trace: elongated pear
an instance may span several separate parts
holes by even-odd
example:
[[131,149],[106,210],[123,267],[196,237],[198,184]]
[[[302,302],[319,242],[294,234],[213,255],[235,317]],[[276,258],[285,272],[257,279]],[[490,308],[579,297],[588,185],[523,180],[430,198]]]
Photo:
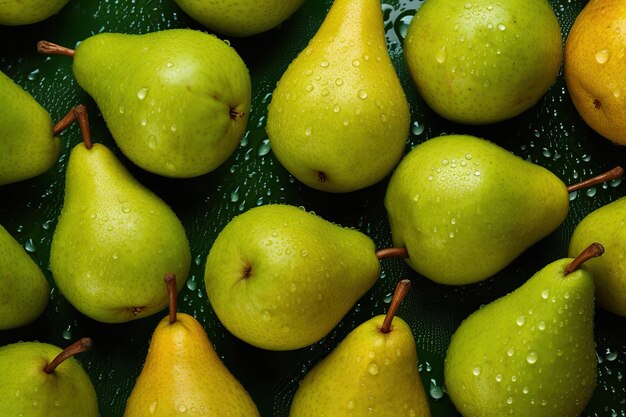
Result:
[[98,321],[110,323],[123,322],[148,316],[167,307],[167,297],[162,288],[162,276],[172,270],[179,276],[179,289],[185,282],[190,265],[190,251],[184,228],[169,206],[132,177],[111,151],[105,145],[81,143],[72,149],[67,168],[64,204],[52,240],[50,258],[50,267],[57,286],[70,303],[84,314]]
[[590,398],[596,383],[596,356],[593,327],[594,315],[594,289],[593,278],[582,263],[602,253],[602,245],[594,244],[574,259],[568,258],[556,261],[546,266],[515,291],[485,306],[468,317],[453,335],[445,361],[445,385],[452,401],[464,417],[500,417],[508,415],[543,417],[579,417]]
[[0,25],[16,26],[36,23],[44,20],[59,12],[70,0],[2,0],[0,3]]
[[367,417],[371,416],[390,417],[408,416],[423,417],[430,417],[429,405],[418,370],[418,362],[415,343],[410,327],[401,319],[394,316],[398,306],[408,291],[410,281],[404,279],[398,286],[387,315],[376,316],[351,331],[335,350],[308,372],[297,390],[291,405],[289,417]]
[[172,274],[167,274],[165,278],[168,286],[170,305],[169,316],[161,320],[154,331],[144,366],[127,401],[124,417],[168,417],[180,414],[191,417],[208,417],[219,416],[242,417],[260,417],[255,404],[245,389],[224,365],[215,351],[201,324],[190,315],[176,312],[176,277]]
[[288,350],[302,348],[318,341],[328,333],[372,286],[379,276],[380,266],[372,240],[358,231],[338,226],[300,208],[284,205],[267,205],[254,208],[236,217],[220,232],[208,255],[205,270],[205,286],[211,306],[224,326],[237,337],[255,346],[272,350]]
[[13,328],[28,324],[41,315],[48,305],[50,289],[47,280],[38,266],[28,255],[22,246],[0,225],[0,330]]
[[385,177],[398,162],[403,152],[408,133],[410,118],[408,104],[387,50],[380,0],[335,0],[324,22],[309,44],[291,64],[281,78],[273,94],[269,109],[266,129],[275,155],[291,174],[308,186],[328,192],[347,192],[370,186]]

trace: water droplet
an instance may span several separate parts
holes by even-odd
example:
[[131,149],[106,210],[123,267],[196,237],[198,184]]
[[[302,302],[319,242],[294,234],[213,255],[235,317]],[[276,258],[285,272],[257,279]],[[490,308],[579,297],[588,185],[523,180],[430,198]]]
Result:
[[433,399],[438,400],[442,398],[443,396],[443,389],[437,385],[437,384],[436,380],[432,379],[430,380],[429,393],[430,395]]
[[177,130],[177,126],[174,124],[172,124],[170,128],[172,132],[175,132]]
[[157,406],[157,402],[155,401],[156,402],[152,402],[149,407],[149,412],[150,414],[154,414],[156,411]]
[[310,84],[306,86],[305,89],[308,92],[310,92],[314,90],[314,86]]
[[549,289],[544,289],[541,293],[541,297],[545,300],[547,300],[549,296],[550,293]]
[[536,363],[538,358],[536,353],[531,351],[527,354],[526,359],[529,364],[534,364]]
[[540,321],[542,322],[539,322],[537,326],[540,331],[541,331],[545,330],[546,326],[545,322],[544,321]]
[[609,60],[610,56],[610,51],[607,49],[603,49],[599,51],[598,51],[595,56],[596,60],[599,64],[604,64]]
[[438,50],[435,56],[435,60],[439,63],[442,64],[445,62],[446,58],[446,49],[444,45],[442,48]]
[[151,149],[155,149],[157,146],[157,138],[153,135],[149,135],[147,139],[147,143],[149,148]]
[[518,316],[516,320],[516,324],[521,327],[522,326],[525,324],[525,316]]
[[473,6],[472,5],[470,2],[466,2],[464,7],[467,9],[469,9]]
[[479,376],[481,373],[481,369],[480,367],[476,367],[472,370],[472,374],[475,376]]
[[366,99],[368,95],[366,91],[362,90],[360,90],[358,94],[361,99]]
[[347,403],[347,407],[349,410],[353,410],[355,407],[355,401],[353,400],[349,400]]
[[340,78],[338,78],[335,80],[335,84],[338,86],[342,86],[344,84],[344,80]]
[[25,242],[24,246],[25,250],[31,253],[33,253],[37,251],[37,248],[32,238],[30,238]]
[[514,354],[514,350],[515,349],[511,348],[507,351],[507,355],[510,357],[512,357]]
[[424,131],[424,125],[419,123],[420,122],[414,121],[416,122],[413,122],[411,129],[412,134],[416,136],[417,136],[421,135]]
[[181,404],[180,406],[179,404],[178,410],[179,412],[184,413],[187,411],[187,407],[186,406]]
[[502,374],[497,374],[495,378],[497,382],[501,382],[503,378]]
[[172,162],[168,161],[165,164],[166,169],[168,169],[170,171],[175,171],[176,169],[175,165]]
[[387,117],[386,114],[382,113],[384,114],[381,114],[381,120],[383,123],[387,121]]
[[474,175],[476,176],[480,176],[481,175],[480,171],[475,171]]
[[306,136],[311,136],[312,132],[312,128],[311,127],[307,127],[304,132]]
[[329,62],[327,61],[322,61],[320,64],[320,66],[324,68],[328,68],[329,66]]
[[606,357],[607,361],[612,362],[616,360],[618,356],[618,350],[612,351],[609,349],[607,349],[606,353]]
[[367,369],[369,374],[373,375],[377,375],[379,373],[379,369],[376,363],[372,362],[368,365]]
[[71,326],[68,326],[62,333],[62,335],[63,339],[67,340],[71,340],[72,339],[72,335]]
[[335,104],[333,108],[333,110],[336,114],[337,113],[339,112],[341,108],[339,104]]
[[119,108],[119,112],[120,114],[124,114],[125,110],[124,106],[120,106]]
[[259,147],[258,152],[257,151],[258,156],[263,156],[267,155],[270,151],[271,150],[271,146],[269,142],[269,139],[264,139]]
[[265,310],[266,311],[263,311],[261,316],[264,321],[269,321],[271,318],[271,313],[269,311]]
[[506,29],[505,25],[501,23],[497,25],[498,30],[503,31]]
[[146,97],[148,93],[148,88],[142,88],[137,92],[137,96],[139,100],[144,100]]
[[358,60],[354,60],[353,59],[352,64],[355,67],[359,67],[360,65],[360,61]]
[[593,197],[595,196],[597,191],[595,187],[591,187],[586,190],[586,195],[589,197]]
[[507,405],[508,403],[509,405],[513,403],[513,401],[512,397],[510,397],[505,401],[507,401]]
[[431,175],[430,175],[426,178],[430,181],[431,181],[435,178]]

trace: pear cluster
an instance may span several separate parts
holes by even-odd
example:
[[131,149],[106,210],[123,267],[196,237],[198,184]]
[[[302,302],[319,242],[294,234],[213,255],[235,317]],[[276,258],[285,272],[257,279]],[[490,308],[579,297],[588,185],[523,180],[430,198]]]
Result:
[[[101,31],[79,40],[74,49],[42,39],[36,51],[70,70],[86,104],[69,103],[67,115],[58,121],[10,76],[0,72],[0,216],[5,191],[48,181],[56,167],[65,182],[46,259],[29,254],[9,227],[0,226],[0,408],[0,416],[103,416],[107,387],[95,379],[90,365],[108,355],[116,328],[152,330],[143,365],[125,380],[128,392],[116,410],[120,417],[260,417],[274,408],[262,404],[265,375],[250,375],[246,353],[252,351],[272,360],[319,349],[293,382],[288,397],[288,417],[426,417],[441,415],[426,391],[421,354],[432,355],[412,319],[416,297],[428,298],[428,289],[458,294],[513,269],[521,256],[562,227],[569,217],[572,192],[623,179],[621,166],[569,186],[550,169],[518,156],[489,139],[476,136],[468,125],[484,125],[511,119],[536,105],[556,80],[563,60],[560,23],[547,0],[498,2],[455,0],[427,0],[402,34],[406,74],[399,70],[389,46],[388,10],[377,0],[333,0],[314,36],[301,44],[269,95],[259,99],[260,82],[253,61],[256,37],[232,44],[220,36],[246,37],[272,30],[280,32],[304,0],[174,0],[185,16],[219,35],[192,28],[170,28],[141,34]],[[514,288],[458,321],[448,343],[441,371],[451,405],[464,417],[579,417],[589,404],[599,380],[594,329],[597,305],[622,319],[626,317],[625,196],[588,213],[571,234],[568,251]],[[237,150],[248,142],[250,116],[259,101],[266,105],[265,143],[282,171],[307,201],[316,200],[324,210],[321,215],[279,197],[242,211],[211,232],[194,220],[184,210],[196,210],[202,201],[176,201],[155,183],[223,188],[224,170],[250,160]],[[325,207],[364,195],[384,211],[386,239],[372,239],[369,227],[344,227]],[[29,25],[52,17],[69,1],[0,1],[0,26]],[[409,103],[418,95],[432,111],[468,133],[435,135],[409,148],[412,113],[425,110]],[[95,331],[61,349],[46,326],[66,301],[71,315]],[[384,289],[383,268],[389,261],[412,279],[389,278],[395,289],[373,313],[357,322],[360,305],[373,291]],[[199,313],[179,311],[180,293],[187,289],[206,299]],[[207,250],[192,260],[200,240],[209,240]],[[201,288],[196,288],[196,266],[204,270]],[[101,118],[104,130],[90,128]],[[80,10],[76,0],[64,10]],[[82,139],[69,146],[79,129]]]

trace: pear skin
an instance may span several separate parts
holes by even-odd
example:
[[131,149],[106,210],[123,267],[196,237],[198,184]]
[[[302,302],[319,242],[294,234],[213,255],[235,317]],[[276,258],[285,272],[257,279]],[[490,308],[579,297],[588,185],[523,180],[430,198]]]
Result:
[[42,21],[56,14],[67,4],[69,0],[30,0],[26,1],[18,0],[4,0],[0,2],[0,25],[15,26],[31,24]]
[[291,174],[310,187],[329,192],[347,192],[367,187],[381,180],[394,168],[403,153],[410,123],[409,107],[387,50],[380,0],[335,0],[323,24],[308,45],[290,65],[279,81],[268,109],[267,131],[274,154]]

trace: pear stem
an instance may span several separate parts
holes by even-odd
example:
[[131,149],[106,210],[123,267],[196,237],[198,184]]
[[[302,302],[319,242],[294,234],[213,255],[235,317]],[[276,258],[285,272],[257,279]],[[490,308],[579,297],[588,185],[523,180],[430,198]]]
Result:
[[64,118],[60,120],[53,128],[53,134],[56,136],[69,127],[73,122],[78,121],[83,139],[83,141],[87,149],[92,149],[93,143],[90,134],[88,115],[86,107],[80,104],[71,109]]
[[620,166],[616,166],[616,167],[606,172],[596,176],[575,184],[568,186],[567,189],[568,193],[569,193],[600,184],[604,182],[611,181],[619,178],[624,174],[624,169]]
[[390,248],[387,248],[379,250],[375,253],[378,260],[390,258],[407,258],[409,257],[407,248],[402,247],[394,247]]
[[44,372],[48,374],[52,374],[59,365],[66,360],[75,355],[86,351],[91,349],[93,343],[91,338],[86,337],[79,340],[69,346],[60,353],[44,368]]
[[172,273],[167,273],[164,278],[167,287],[169,300],[169,323],[172,324],[177,321],[177,296],[176,275]]
[[392,321],[396,314],[397,310],[409,291],[411,284],[410,280],[406,279],[399,281],[396,287],[388,310],[386,314],[382,325],[380,329],[381,333],[389,333],[391,330]]
[[42,40],[37,43],[37,52],[41,54],[54,55],[60,55],[72,57],[75,55],[75,51],[72,49],[58,45],[48,41]]
[[590,245],[584,250],[575,258],[572,261],[565,269],[565,276],[577,270],[587,261],[593,258],[601,256],[604,252],[604,247],[599,243],[595,242]]

